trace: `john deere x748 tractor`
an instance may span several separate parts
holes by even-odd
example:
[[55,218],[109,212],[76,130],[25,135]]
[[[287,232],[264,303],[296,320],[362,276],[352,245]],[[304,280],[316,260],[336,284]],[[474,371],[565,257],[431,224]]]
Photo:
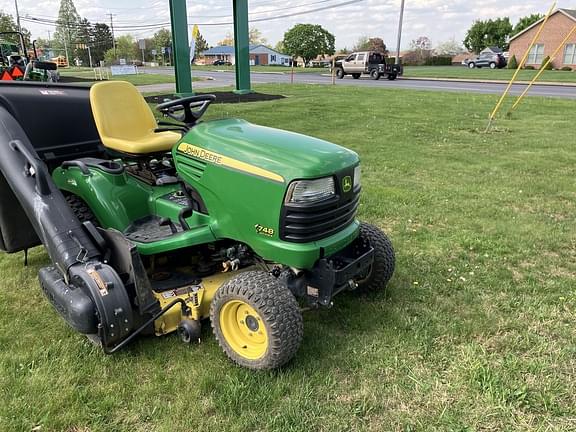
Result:
[[237,119],[200,121],[215,96],[203,95],[169,101],[156,108],[170,120],[159,123],[136,88],[125,82],[104,82],[90,88],[29,83],[2,83],[0,89],[0,247],[11,253],[43,243],[53,263],[39,271],[40,286],[59,313],[72,327],[101,345],[106,353],[117,352],[139,335],[165,335],[175,332],[187,343],[201,338],[201,324],[209,319],[219,345],[234,362],[251,369],[275,369],[290,360],[298,350],[303,336],[302,308],[331,307],[334,296],[343,291],[379,290],[385,287],[394,270],[394,254],[389,239],[377,228],[356,220],[361,188],[360,163],[357,154],[337,145],[307,136],[259,126]]

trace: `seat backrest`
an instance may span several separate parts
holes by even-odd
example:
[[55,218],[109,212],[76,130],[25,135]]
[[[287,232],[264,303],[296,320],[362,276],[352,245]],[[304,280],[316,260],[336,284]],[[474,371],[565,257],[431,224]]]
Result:
[[107,147],[107,139],[120,139],[132,141],[137,141],[147,135],[152,134],[157,127],[157,123],[151,110],[137,88],[128,82],[118,81],[109,81],[95,84],[90,89],[90,101],[95,122],[102,142]]

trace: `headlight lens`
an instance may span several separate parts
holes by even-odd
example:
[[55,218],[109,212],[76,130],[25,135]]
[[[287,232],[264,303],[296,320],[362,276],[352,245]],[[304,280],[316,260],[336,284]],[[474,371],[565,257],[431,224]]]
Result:
[[287,202],[294,203],[307,203],[319,201],[329,198],[335,195],[335,186],[333,176],[315,180],[302,180],[293,182],[290,186],[287,198]]
[[359,164],[354,170],[354,189],[355,189],[360,186],[361,186],[361,169]]

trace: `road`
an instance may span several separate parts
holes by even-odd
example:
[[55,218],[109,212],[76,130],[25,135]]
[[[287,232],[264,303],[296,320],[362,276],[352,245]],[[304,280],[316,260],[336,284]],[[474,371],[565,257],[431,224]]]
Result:
[[[399,79],[395,81],[390,81],[383,79],[376,81],[366,78],[355,80],[348,76],[341,80],[336,80],[336,85],[350,85],[364,87],[400,88],[405,89],[433,91],[443,91],[464,93],[468,92],[486,94],[501,94],[507,85],[499,83],[467,82],[427,80],[417,80]],[[204,81],[193,82],[194,89],[233,86],[235,82],[235,76],[233,72],[199,71],[193,69],[193,76],[208,79]],[[576,99],[576,87],[564,86],[534,85],[528,95],[535,96],[552,97]],[[253,84],[279,83],[288,84],[291,79],[290,74],[276,73],[251,73],[251,80]],[[294,82],[300,84],[317,84],[326,85],[332,82],[331,77],[312,73],[294,73]],[[145,73],[174,75],[174,71],[170,68],[157,68],[153,69],[141,69]],[[174,87],[170,84],[146,86],[146,91],[168,91]],[[511,94],[520,94],[526,86],[519,84],[512,87]]]

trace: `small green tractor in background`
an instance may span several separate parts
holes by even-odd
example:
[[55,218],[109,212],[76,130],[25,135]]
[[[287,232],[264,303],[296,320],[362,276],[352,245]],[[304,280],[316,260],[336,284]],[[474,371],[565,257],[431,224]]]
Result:
[[[59,76],[56,63],[51,62],[39,61],[35,41],[33,43],[34,59],[31,58],[26,46],[24,35],[20,32],[0,32],[0,81],[27,81],[56,82],[59,80]],[[15,37],[18,43],[12,42]]]

